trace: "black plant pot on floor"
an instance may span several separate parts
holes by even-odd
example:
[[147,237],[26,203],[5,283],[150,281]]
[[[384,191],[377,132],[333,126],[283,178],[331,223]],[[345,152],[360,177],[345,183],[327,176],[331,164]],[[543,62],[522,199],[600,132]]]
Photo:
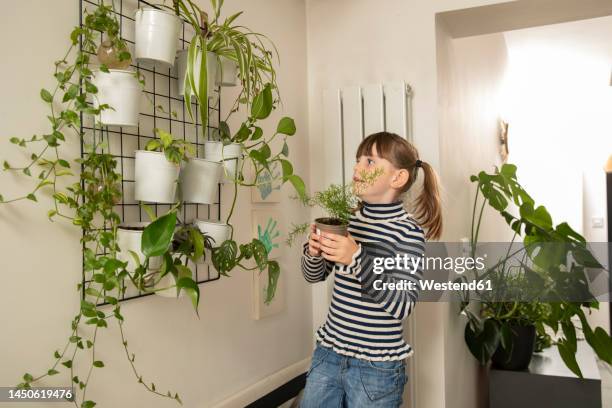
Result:
[[535,326],[532,325],[528,326],[511,326],[512,333],[512,348],[509,352],[502,348],[501,343],[492,357],[493,367],[506,370],[523,370],[528,367],[532,357],[535,348],[536,332]]

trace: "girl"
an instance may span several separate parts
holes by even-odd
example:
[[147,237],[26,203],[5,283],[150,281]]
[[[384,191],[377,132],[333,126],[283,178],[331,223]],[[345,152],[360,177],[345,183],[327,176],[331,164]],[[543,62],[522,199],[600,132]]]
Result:
[[[357,150],[353,179],[355,190],[360,202],[350,219],[347,237],[323,232],[317,236],[313,223],[308,241],[303,246],[302,271],[305,279],[312,283],[324,280],[335,271],[333,294],[326,322],[316,332],[317,343],[308,372],[301,407],[399,407],[402,402],[403,389],[406,382],[405,359],[412,354],[412,349],[403,339],[401,321],[411,313],[417,299],[418,281],[422,275],[422,269],[396,265],[381,272],[372,267],[382,264],[375,258],[418,257],[423,256],[425,239],[438,239],[442,230],[441,212],[437,177],[431,165],[419,160],[417,148],[396,134],[381,132],[369,136],[362,141]],[[423,172],[423,189],[415,201],[415,217],[405,211],[402,197],[414,184],[419,172]],[[412,288],[399,290],[381,289],[382,284],[407,282],[415,284]],[[365,174],[373,174],[375,170],[380,174],[371,182],[365,182]]]

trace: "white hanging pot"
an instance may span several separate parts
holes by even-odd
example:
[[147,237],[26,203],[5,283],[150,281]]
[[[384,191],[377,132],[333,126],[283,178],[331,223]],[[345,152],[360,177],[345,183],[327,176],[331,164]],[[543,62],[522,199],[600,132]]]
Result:
[[[215,53],[208,51],[207,54],[207,93],[209,98],[214,96],[215,85],[217,74],[217,57]],[[182,50],[178,52],[176,61],[178,80],[178,95],[185,96],[184,83],[187,71],[188,50]],[[201,58],[201,52],[198,47],[196,53],[194,71],[194,80],[196,87],[199,86],[199,81]],[[195,95],[193,88],[190,94]]]
[[241,151],[241,144],[237,143],[232,143],[224,146],[223,143],[218,141],[205,141],[204,146],[204,157],[209,160],[220,162],[223,162],[224,166],[224,176],[221,177],[223,183],[231,182],[235,178],[236,170]]
[[133,257],[130,252],[131,251],[138,255],[140,262],[143,262],[145,258],[141,251],[141,240],[143,231],[148,223],[144,222],[132,223],[120,224],[117,229],[117,243],[120,249],[117,255],[117,259],[123,262],[127,262],[126,270],[132,274],[138,266],[135,259]]
[[[120,249],[117,255],[117,259],[123,262],[127,262],[126,270],[132,274],[138,266],[130,251],[134,252],[138,257],[141,263],[144,262],[145,257],[141,250],[141,243],[143,231],[150,222],[134,222],[130,223],[123,223],[118,226],[117,231],[117,243]],[[156,270],[160,268],[161,264],[161,257],[151,257],[149,263],[149,270]]]
[[112,108],[104,109],[101,113],[100,120],[105,125],[130,126],[137,126],[139,117],[141,90],[140,85],[133,71],[125,70],[110,69],[108,73],[100,71],[95,71],[91,82],[97,87],[98,91],[93,98],[94,107],[97,108],[102,104],[107,104]]
[[218,187],[223,171],[223,167],[220,162],[198,158],[191,158],[184,166],[181,171],[180,180],[182,198],[184,202],[207,204],[214,204],[217,197]]
[[171,12],[150,7],[144,7],[137,10],[135,14],[135,58],[140,61],[147,62],[158,62],[170,66],[174,64],[181,25],[181,22],[178,16]]
[[[204,234],[209,237],[213,239],[212,246],[214,247],[218,247],[225,241],[230,238],[231,227],[227,224],[220,221],[202,220],[198,220],[194,220],[194,225]],[[205,254],[206,264],[212,265],[212,257],[210,249],[205,249]]]
[[229,87],[237,85],[238,81],[238,64],[233,60],[224,56],[220,56],[220,61],[218,68],[217,67],[216,85]]
[[172,203],[176,202],[177,185],[180,171],[180,166],[167,160],[164,153],[158,152],[139,150],[135,152],[135,199],[139,201],[159,203]]

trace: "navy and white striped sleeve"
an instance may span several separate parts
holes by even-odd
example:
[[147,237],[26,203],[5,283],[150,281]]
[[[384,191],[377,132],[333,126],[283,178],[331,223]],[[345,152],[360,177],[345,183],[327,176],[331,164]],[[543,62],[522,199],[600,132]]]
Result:
[[303,244],[301,264],[303,275],[306,281],[312,283],[324,281],[329,276],[335,264],[326,260],[321,256],[312,256],[308,251],[308,241]]
[[[419,281],[423,278],[422,261],[424,250],[424,237],[421,229],[419,233],[414,239],[408,238],[399,242],[361,242],[348,268],[362,284],[363,295],[380,304],[393,317],[401,320],[410,315],[417,301],[419,292]],[[407,265],[396,265],[379,273],[374,273],[374,261],[375,257],[386,258],[396,258],[398,254],[401,260],[408,259]],[[413,282],[411,288],[407,286],[401,289],[390,289],[384,285],[393,284],[397,286],[402,281]],[[413,237],[415,233],[413,228],[410,232]],[[375,286],[375,280],[379,282]]]

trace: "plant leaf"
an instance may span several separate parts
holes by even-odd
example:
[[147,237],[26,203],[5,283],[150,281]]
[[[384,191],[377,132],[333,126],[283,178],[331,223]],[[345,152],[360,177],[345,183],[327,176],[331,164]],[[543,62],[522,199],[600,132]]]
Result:
[[279,133],[291,136],[295,134],[296,133],[296,129],[295,124],[293,119],[289,117],[283,117],[279,122],[277,128],[277,133]]
[[145,228],[142,235],[141,248],[143,254],[148,257],[160,256],[167,251],[170,245],[174,232],[176,226],[177,218],[176,212],[173,211],[160,217]]

